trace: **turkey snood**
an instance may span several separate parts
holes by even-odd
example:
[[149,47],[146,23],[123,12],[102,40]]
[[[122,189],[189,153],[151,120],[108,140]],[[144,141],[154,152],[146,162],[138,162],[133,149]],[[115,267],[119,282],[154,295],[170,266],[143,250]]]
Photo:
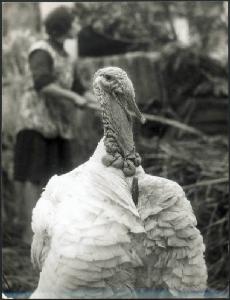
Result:
[[110,166],[123,170],[125,176],[131,176],[135,175],[136,169],[141,163],[140,155],[136,152],[133,137],[132,111],[140,121],[144,123],[144,119],[139,110],[135,102],[135,95],[132,83],[124,71],[117,67],[107,67],[97,71],[94,76],[93,86],[95,95],[99,101],[102,108],[102,120],[104,128],[104,143],[107,154],[102,159],[103,165]]

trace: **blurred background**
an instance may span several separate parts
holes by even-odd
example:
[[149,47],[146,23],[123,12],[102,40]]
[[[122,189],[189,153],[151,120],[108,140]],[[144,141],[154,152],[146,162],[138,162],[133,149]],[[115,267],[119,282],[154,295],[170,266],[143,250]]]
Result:
[[[142,125],[135,123],[134,126],[137,149],[143,160],[143,166],[148,173],[177,181],[183,187],[196,215],[206,246],[206,258],[208,269],[208,285],[214,296],[227,297],[229,276],[227,264],[228,260],[228,137],[228,1],[164,1],[140,2],[6,2],[2,4],[2,22],[3,28],[2,45],[3,49],[2,70],[3,87],[2,92],[2,201],[3,239],[3,290],[14,292],[19,299],[26,291],[31,291],[36,287],[38,275],[31,265],[29,251],[20,240],[20,226],[15,227],[12,221],[15,216],[17,203],[14,194],[13,167],[13,154],[18,106],[25,82],[25,72],[28,49],[33,42],[44,34],[42,21],[48,12],[58,5],[67,5],[73,8],[80,21],[82,28],[77,40],[68,40],[65,46],[70,55],[77,59],[76,66],[80,71],[82,83],[91,90],[92,76],[97,69],[103,66],[114,65],[125,69],[133,82],[136,92],[136,100],[142,112],[148,115],[146,124]],[[75,162],[77,166],[90,157],[103,133],[99,115],[90,109],[76,110],[76,118],[78,122],[75,144],[76,152]]]

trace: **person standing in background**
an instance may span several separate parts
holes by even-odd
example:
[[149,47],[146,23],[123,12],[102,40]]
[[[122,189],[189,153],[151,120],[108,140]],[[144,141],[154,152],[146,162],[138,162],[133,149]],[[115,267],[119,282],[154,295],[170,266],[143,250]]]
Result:
[[30,244],[32,239],[31,220],[32,210],[41,193],[43,187],[51,176],[55,174],[62,174],[69,171],[74,168],[71,144],[76,135],[76,130],[74,122],[76,115],[76,109],[82,108],[88,104],[95,102],[94,96],[83,87],[76,69],[76,65],[64,49],[64,43],[66,39],[75,38],[80,30],[80,26],[77,19],[69,8],[65,6],[60,6],[49,13],[44,21],[46,31],[48,38],[40,40],[34,43],[29,51],[28,60],[29,65],[28,72],[28,80],[25,91],[21,100],[19,113],[14,158],[14,176],[16,192],[16,198],[20,203],[19,207],[18,218],[23,220],[25,229],[22,236],[23,240],[26,244]]

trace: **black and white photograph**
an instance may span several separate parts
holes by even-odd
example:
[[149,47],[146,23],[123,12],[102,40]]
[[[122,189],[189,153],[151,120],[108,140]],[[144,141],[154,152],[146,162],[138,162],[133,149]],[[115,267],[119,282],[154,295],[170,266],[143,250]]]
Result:
[[3,299],[191,299],[229,298],[229,168],[228,13],[228,1],[136,1],[10,2],[2,2],[2,125],[1,142],[2,294]]

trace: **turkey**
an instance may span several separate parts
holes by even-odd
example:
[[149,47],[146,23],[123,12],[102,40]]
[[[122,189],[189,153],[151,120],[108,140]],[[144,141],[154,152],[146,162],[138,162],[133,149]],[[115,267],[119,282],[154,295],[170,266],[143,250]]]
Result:
[[[206,288],[207,274],[204,258],[204,246],[191,206],[182,189],[178,184],[170,180],[146,174],[141,166],[141,159],[135,148],[132,127],[133,115],[144,123],[144,118],[136,105],[134,89],[131,81],[124,70],[116,67],[107,67],[96,71],[93,81],[94,93],[101,107],[104,136],[99,142],[94,153],[89,160],[72,171],[59,176],[55,175],[49,181],[35,207],[32,216],[32,229],[34,233],[31,249],[32,263],[40,269],[40,276],[37,288],[30,298],[81,298],[138,298],[138,291],[143,290],[149,291],[155,296],[165,295],[172,296],[184,295],[185,297],[202,296]],[[138,201],[137,208],[134,203],[134,199]]]

